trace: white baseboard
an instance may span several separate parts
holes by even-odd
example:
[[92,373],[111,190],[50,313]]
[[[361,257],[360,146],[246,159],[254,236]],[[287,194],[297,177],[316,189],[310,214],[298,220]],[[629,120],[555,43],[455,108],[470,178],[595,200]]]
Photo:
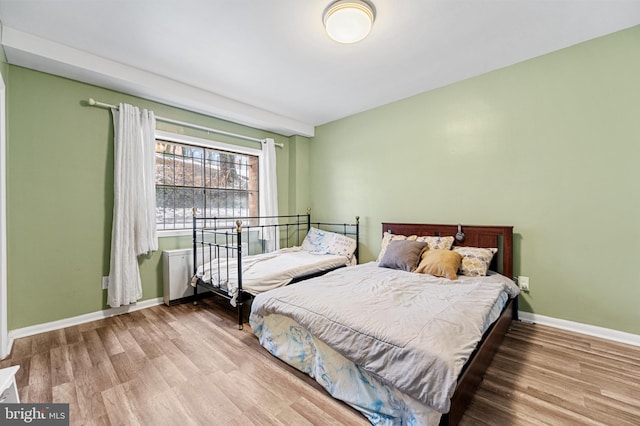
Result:
[[518,311],[519,319],[528,322],[536,323],[587,335],[636,346],[640,346],[640,335],[605,328],[601,327],[554,318],[522,311]]
[[163,298],[155,298],[129,305],[121,306],[117,308],[111,308],[78,316],[50,322],[17,329],[9,331],[9,353],[14,340],[20,338],[59,329],[77,325],[93,321],[107,318],[159,305],[163,303]]

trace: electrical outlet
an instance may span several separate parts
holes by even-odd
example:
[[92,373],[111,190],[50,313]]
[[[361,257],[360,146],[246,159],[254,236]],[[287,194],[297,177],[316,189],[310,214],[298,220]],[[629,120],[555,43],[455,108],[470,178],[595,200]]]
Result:
[[519,276],[518,279],[518,285],[522,291],[527,292],[527,294],[530,290],[529,279],[529,277],[523,276]]
[[103,276],[102,279],[102,289],[108,289],[109,279],[109,277],[107,276]]

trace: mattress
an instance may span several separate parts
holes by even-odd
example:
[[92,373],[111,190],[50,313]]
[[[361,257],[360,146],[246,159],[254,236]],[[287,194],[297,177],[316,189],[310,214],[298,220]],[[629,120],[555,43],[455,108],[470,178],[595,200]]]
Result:
[[[518,293],[517,286],[510,280],[495,273],[487,277],[462,277],[454,282],[426,275],[379,268],[375,262],[333,272],[286,289],[280,289],[257,297],[253,303],[250,322],[262,345],[274,355],[313,377],[335,397],[344,401],[360,411],[375,424],[436,424],[442,413],[447,412],[459,373],[487,329],[499,316],[508,299]],[[421,353],[421,347],[429,349]]]
[[[352,264],[352,260],[346,256],[312,253],[299,247],[293,247],[259,255],[247,256],[242,257],[242,290],[254,295],[289,284],[294,279]],[[197,271],[192,280],[192,285],[196,285],[198,279],[199,279],[226,290],[231,297],[234,305],[238,292],[238,282],[237,277],[238,261],[235,257],[228,259],[214,259],[198,267]]]

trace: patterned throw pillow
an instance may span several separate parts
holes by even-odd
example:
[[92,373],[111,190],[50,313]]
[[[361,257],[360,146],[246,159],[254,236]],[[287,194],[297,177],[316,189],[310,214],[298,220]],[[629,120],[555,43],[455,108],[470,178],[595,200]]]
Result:
[[406,240],[423,242],[427,242],[429,249],[442,249],[447,250],[451,249],[455,238],[451,236],[448,237],[422,236],[413,235],[409,236],[392,234],[388,232],[384,234],[381,244],[381,249],[376,262],[380,262],[383,257],[388,246],[391,241],[400,240]]
[[416,241],[422,241],[428,243],[429,250],[450,250],[453,244],[454,240],[453,236],[444,237],[434,236],[420,236],[422,237],[417,237]]
[[354,239],[334,232],[322,230],[312,227],[308,232],[301,246],[303,250],[316,254],[329,254],[345,256],[351,258],[355,251],[357,244]]
[[486,275],[493,257],[498,250],[497,248],[460,247],[456,246],[452,250],[462,255],[462,260],[460,268],[460,274],[467,276],[484,276]]

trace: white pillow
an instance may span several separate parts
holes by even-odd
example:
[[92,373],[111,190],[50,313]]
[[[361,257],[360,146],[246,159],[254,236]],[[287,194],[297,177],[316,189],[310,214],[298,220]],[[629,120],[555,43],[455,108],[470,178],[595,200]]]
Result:
[[353,255],[357,246],[357,244],[355,240],[342,234],[318,229],[314,227],[311,227],[302,243],[302,249],[311,253],[318,254],[329,254],[345,256],[350,259]]
[[438,236],[420,236],[422,237],[417,237],[416,241],[420,241],[428,243],[429,250],[450,250],[453,245],[454,240],[453,236],[442,237]]

